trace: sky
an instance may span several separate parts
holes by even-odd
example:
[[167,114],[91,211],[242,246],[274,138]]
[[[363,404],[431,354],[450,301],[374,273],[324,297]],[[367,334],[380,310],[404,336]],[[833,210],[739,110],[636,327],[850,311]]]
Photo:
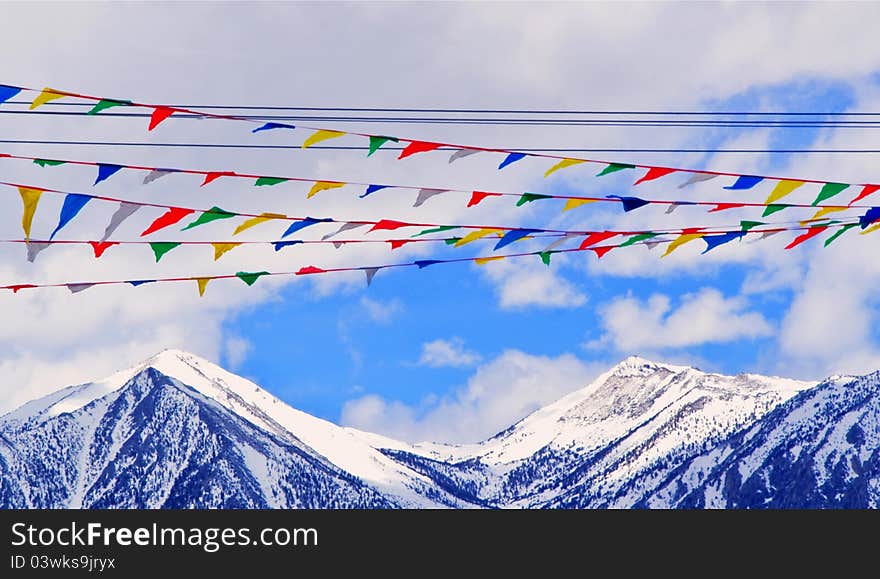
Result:
[[[382,271],[368,289],[361,274],[261,279],[251,288],[235,280],[211,282],[203,299],[189,283],[96,288],[74,295],[60,288],[0,295],[0,413],[60,387],[102,377],[169,347],[192,351],[250,378],[293,406],[335,422],[409,440],[478,441],[575,389],[630,354],[725,373],[751,372],[808,379],[880,369],[877,301],[872,290],[880,279],[876,236],[850,233],[827,248],[817,241],[786,252],[787,233],[756,243],[731,243],[703,256],[694,243],[663,259],[643,246],[613,252],[599,260],[591,253],[554,256],[548,268],[538,258]],[[165,104],[605,110],[879,111],[880,49],[872,33],[880,8],[872,3],[151,3],[77,3],[4,4],[3,82]],[[171,118],[149,134],[144,119],[2,115],[0,125],[5,139],[115,140],[151,143],[149,148],[0,144],[0,152],[108,162],[472,189],[597,195],[633,193],[631,172],[595,178],[595,167],[575,166],[544,180],[547,160],[526,159],[498,172],[498,158],[480,154],[449,164],[445,153],[425,153],[399,162],[392,151],[366,158],[363,151],[204,149],[162,147],[168,142],[301,144],[308,132],[267,131],[254,136],[238,122]],[[587,206],[562,214],[559,202],[536,202],[517,209],[509,199],[490,199],[469,209],[460,193],[439,196],[414,209],[411,191],[386,190],[360,200],[352,187],[324,192],[307,201],[303,184],[256,189],[230,178],[200,189],[197,178],[176,174],[144,187],[141,174],[126,170],[93,188],[94,169],[71,166],[44,168],[6,159],[3,180],[159,203],[367,219],[547,226],[564,229],[672,227],[736,223],[750,214],[683,207],[671,215],[651,206],[625,215],[619,208]],[[113,248],[99,261],[84,247],[51,247],[29,264],[20,246],[0,245],[0,279],[5,283],[42,283],[292,269],[307,265],[340,266],[477,255],[492,249],[483,241],[460,249],[353,247],[238,248],[215,263],[205,247],[179,247],[157,264],[146,247]],[[870,129],[538,127],[351,123],[338,128],[490,147],[703,148],[877,148]],[[848,182],[878,182],[875,154],[608,153],[605,160]],[[680,190],[667,179],[639,185],[641,197],[763,201],[774,184],[766,182],[747,192],[726,191],[715,181]],[[67,239],[92,239],[103,231],[114,206],[92,203],[62,232]],[[12,189],[0,198],[3,238],[21,237],[21,199]],[[34,235],[47,235],[56,224],[61,199],[43,198],[34,221]],[[133,239],[159,213],[141,210],[119,229],[116,239]],[[186,239],[228,240],[232,228],[221,220],[188,233]],[[267,224],[243,234],[242,239],[267,240],[278,236]],[[817,191],[806,186],[791,195],[792,202],[810,202]],[[338,144],[364,144],[346,136]]]

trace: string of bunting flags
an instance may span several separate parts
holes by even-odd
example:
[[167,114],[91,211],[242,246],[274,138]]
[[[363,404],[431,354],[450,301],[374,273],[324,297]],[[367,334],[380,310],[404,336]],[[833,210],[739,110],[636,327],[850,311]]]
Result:
[[602,176],[626,170],[646,170],[633,182],[633,186],[663,178],[673,174],[685,174],[688,178],[677,186],[683,187],[721,177],[734,177],[735,181],[723,188],[737,191],[750,190],[763,181],[777,182],[764,203],[770,204],[783,198],[807,183],[822,184],[813,205],[834,197],[852,187],[862,187],[851,203],[855,203],[880,189],[880,184],[864,183],[859,184],[810,179],[736,173],[620,162],[519,151],[502,148],[490,148],[434,141],[415,140],[399,136],[381,135],[275,122],[266,122],[256,119],[171,106],[142,103],[130,100],[106,98],[49,88],[39,89],[6,84],[0,86],[0,105],[24,91],[37,94],[30,104],[30,111],[61,98],[78,98],[96,103],[88,113],[94,115],[116,107],[137,107],[152,110],[147,130],[151,131],[175,114],[183,113],[204,118],[239,121],[258,125],[250,132],[255,133],[279,129],[294,130],[298,128],[313,132],[302,143],[303,150],[324,141],[350,135],[369,139],[369,157],[387,143],[406,143],[397,159],[403,159],[416,154],[444,149],[453,150],[448,163],[479,153],[491,153],[503,155],[499,170],[527,157],[550,159],[555,163],[544,172],[545,178],[562,169],[586,163],[603,166],[596,176]]

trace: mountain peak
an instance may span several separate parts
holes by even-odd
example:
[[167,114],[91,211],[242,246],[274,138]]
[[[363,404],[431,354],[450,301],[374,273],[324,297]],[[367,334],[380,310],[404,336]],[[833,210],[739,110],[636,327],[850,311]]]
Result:
[[620,376],[629,376],[644,375],[652,373],[662,369],[676,373],[693,368],[688,366],[679,366],[663,363],[655,362],[636,355],[632,355],[625,358],[609,370],[609,374]]

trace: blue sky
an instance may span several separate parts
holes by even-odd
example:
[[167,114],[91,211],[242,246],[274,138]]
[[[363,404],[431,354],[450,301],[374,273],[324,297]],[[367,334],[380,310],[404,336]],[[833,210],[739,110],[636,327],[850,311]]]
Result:
[[[862,372],[880,367],[875,287],[880,274],[871,257],[877,239],[852,233],[823,250],[819,241],[786,253],[784,234],[757,244],[729,244],[701,257],[699,241],[665,259],[641,246],[612,252],[599,261],[592,253],[556,256],[548,269],[536,258],[477,266],[464,264],[382,271],[368,289],[360,278],[261,280],[254,287],[213,281],[202,300],[191,287],[99,288],[74,296],[48,289],[1,299],[0,372],[14,386],[0,395],[0,412],[64,385],[101,377],[168,347],[191,350],[247,376],[298,408],[338,422],[409,439],[477,440],[576,388],[631,353],[731,374],[745,371],[814,379],[836,372]],[[55,5],[51,12],[23,4],[8,7],[18,25],[0,40],[7,83],[58,88],[159,103],[566,109],[827,111],[880,110],[880,50],[872,40],[873,5],[769,4],[638,4],[622,15],[613,4],[385,4],[225,3],[222,10],[199,4],[174,4],[172,20],[151,5]],[[747,192],[725,191],[717,181],[679,191],[675,175],[631,189],[633,171],[595,178],[595,166],[576,166],[543,180],[546,162],[526,159],[497,172],[498,159],[482,154],[448,165],[445,154],[427,153],[401,162],[381,151],[370,159],[352,152],[9,145],[0,151],[112,162],[491,190],[701,199],[763,201],[773,184],[766,182]],[[353,190],[328,191],[306,201],[303,189],[290,184],[257,190],[221,180],[205,188],[176,175],[144,188],[137,175],[122,173],[95,189],[118,197],[247,211],[468,223],[532,225],[576,229],[737,223],[755,212],[705,214],[703,209],[681,208],[670,216],[651,206],[625,215],[617,208],[588,206],[560,215],[560,201],[538,201],[516,209],[510,199],[489,199],[469,210],[455,193],[412,209],[410,192],[381,191],[362,201]],[[478,255],[489,243],[425,253],[425,248],[291,248],[277,254],[257,248],[237,249],[215,264],[196,248],[180,248],[156,264],[137,248],[114,250],[98,261],[76,248],[51,248],[30,265],[16,248],[0,247],[0,276],[10,283],[227,273],[240,270],[371,264],[442,255]],[[794,129],[498,127],[352,124],[339,127],[484,146],[519,147],[801,148],[872,148],[873,129]],[[3,134],[24,138],[301,144],[301,131],[253,135],[230,123],[172,119],[148,135],[142,119],[130,120],[0,117]],[[601,154],[608,160],[852,182],[876,182],[875,155],[751,155],[693,154]],[[67,190],[89,190],[92,170],[60,167],[48,170],[3,163],[5,178]],[[71,238],[89,239],[105,227],[109,209],[89,206],[64,232]],[[3,236],[20,236],[20,199],[0,195]],[[35,219],[36,230],[52,229],[59,205],[46,199]],[[216,240],[230,235],[222,221],[188,233],[190,239]],[[118,231],[118,239],[133,238],[155,215],[144,212]],[[816,189],[805,185],[791,200],[811,202]],[[272,239],[268,226],[249,230],[247,239]],[[276,22],[297,22],[295,29],[275,34]],[[510,249],[539,249],[538,241],[522,241]],[[56,41],[33,46],[36,30]],[[839,29],[834,43],[816,42]]]

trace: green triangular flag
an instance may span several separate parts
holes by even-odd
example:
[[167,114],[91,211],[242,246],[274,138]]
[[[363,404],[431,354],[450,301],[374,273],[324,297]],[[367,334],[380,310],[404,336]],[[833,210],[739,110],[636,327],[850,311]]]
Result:
[[418,237],[424,235],[452,230],[458,228],[458,226],[440,226],[438,227],[424,230],[419,233],[412,236],[413,237]]
[[543,263],[548,266],[550,265],[551,255],[554,252],[550,251],[543,251],[545,252],[540,252],[539,255]]
[[285,178],[269,177],[260,177],[255,181],[255,186],[270,186],[285,182],[290,180]]
[[203,224],[222,219],[232,218],[237,216],[237,214],[226,211],[214,205],[210,210],[204,212],[195,220],[181,230],[185,231]]
[[624,242],[620,244],[620,247],[623,247],[635,244],[635,243],[658,236],[660,234],[654,233],[641,233],[643,234],[638,234],[631,237]]
[[524,205],[526,203],[541,199],[546,199],[552,197],[550,195],[546,195],[526,192],[520,197],[516,204],[517,207]]
[[752,221],[742,220],[740,223],[741,229],[744,233],[755,227],[766,224],[765,223],[756,221]]
[[399,142],[398,138],[382,136],[369,136],[369,149],[368,156],[370,156],[375,152],[383,145],[387,142]]
[[160,260],[166,253],[182,244],[178,242],[151,242],[149,244],[155,255],[156,260],[157,264]]
[[635,165],[630,164],[618,163],[610,163],[599,173],[595,176],[602,176],[611,173],[626,169],[634,169]]
[[259,277],[270,274],[268,273],[270,272],[263,271],[259,272],[237,272],[235,275],[243,281],[249,286],[251,286],[256,282]]
[[57,166],[61,165],[66,164],[66,161],[62,161],[45,159],[36,159],[32,162],[42,167],[51,166]]
[[846,225],[842,227],[824,242],[824,247],[826,247],[835,240],[848,230],[858,225],[857,223],[852,223]]
[[459,237],[452,237],[454,238],[449,238],[444,241],[448,245],[453,245],[458,242],[461,238]]
[[131,104],[130,101],[124,101],[107,99],[103,99],[96,103],[92,109],[88,111],[87,115],[93,115],[110,108],[120,106],[128,106]]
[[814,206],[823,201],[838,194],[849,187],[849,184],[837,183],[826,183],[822,188],[816,198],[811,205]]
[[769,204],[765,209],[761,217],[766,217],[772,214],[784,210],[792,205],[786,204]]

